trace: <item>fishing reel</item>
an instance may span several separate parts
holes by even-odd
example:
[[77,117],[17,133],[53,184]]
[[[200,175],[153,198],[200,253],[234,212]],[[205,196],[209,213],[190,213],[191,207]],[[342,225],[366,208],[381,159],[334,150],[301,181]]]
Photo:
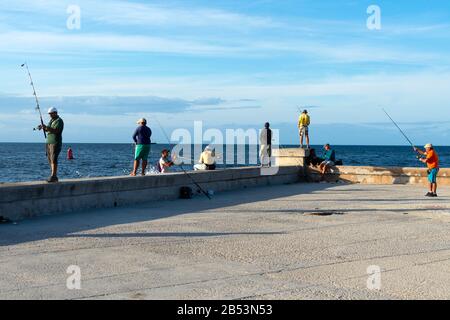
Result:
[[42,130],[43,126],[42,128],[42,125],[38,125],[38,126],[33,128],[33,131],[38,131]]

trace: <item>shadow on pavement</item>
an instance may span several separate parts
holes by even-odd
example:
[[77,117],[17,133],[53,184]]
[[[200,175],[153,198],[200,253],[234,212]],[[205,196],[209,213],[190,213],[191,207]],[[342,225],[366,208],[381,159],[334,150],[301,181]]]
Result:
[[[56,215],[31,219],[22,221],[15,225],[10,224],[0,225],[0,247],[54,238],[100,237],[197,237],[227,236],[234,233],[211,233],[205,232],[181,233],[156,233],[100,234],[75,235],[75,233],[117,225],[131,224],[193,213],[200,213],[204,211],[230,207],[250,203],[286,198],[300,194],[312,194],[326,190],[330,193],[330,198],[334,198],[336,194],[345,194],[351,191],[357,198],[359,193],[373,192],[373,189],[360,186],[356,188],[346,188],[341,185],[330,184],[299,183],[265,187],[258,187],[218,193],[211,201],[205,197],[197,196],[190,200],[183,200],[151,202],[134,206],[104,209],[89,210],[85,212]],[[344,208],[337,210],[341,212],[364,211],[375,211],[370,209],[349,209]],[[278,234],[276,233],[245,232],[240,234],[256,235],[265,234]],[[386,208],[382,211],[411,211],[411,208],[390,210]],[[291,210],[279,210],[279,212],[289,213]],[[295,210],[291,213],[302,213],[302,210]],[[238,209],[231,209],[236,212],[243,211]],[[267,212],[278,212],[273,210],[267,210]],[[332,189],[336,187],[342,187],[339,189]],[[293,199],[282,199],[291,201]]]

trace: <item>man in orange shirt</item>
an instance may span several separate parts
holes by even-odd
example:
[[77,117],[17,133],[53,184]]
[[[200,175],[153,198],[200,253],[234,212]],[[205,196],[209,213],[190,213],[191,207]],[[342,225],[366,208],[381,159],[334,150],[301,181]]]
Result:
[[439,170],[439,158],[432,144],[427,144],[425,147],[426,151],[424,151],[414,148],[415,151],[424,156],[424,158],[419,158],[419,160],[427,165],[428,169],[428,179],[430,183],[430,191],[425,195],[428,197],[437,197],[437,177]]

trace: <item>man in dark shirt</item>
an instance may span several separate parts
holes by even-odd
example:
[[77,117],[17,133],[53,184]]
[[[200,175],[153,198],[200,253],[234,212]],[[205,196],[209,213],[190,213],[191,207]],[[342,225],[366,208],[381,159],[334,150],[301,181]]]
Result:
[[264,129],[261,130],[260,135],[260,156],[261,166],[270,166],[271,151],[272,137],[272,131],[270,128],[270,124],[267,122],[265,125]]
[[143,118],[138,120],[137,124],[139,124],[135,131],[133,135],[133,139],[136,145],[135,150],[134,166],[131,176],[136,176],[140,163],[141,158],[142,160],[142,175],[145,176],[145,172],[148,162],[148,158],[150,150],[152,130],[147,126],[147,120]]
[[51,183],[58,182],[57,174],[58,166],[58,158],[60,153],[62,149],[62,133],[64,128],[64,124],[63,120],[59,117],[58,112],[56,108],[49,108],[48,113],[51,119],[48,125],[40,125],[38,128],[47,132],[46,151],[49,164],[51,168],[51,175],[47,181],[47,182]]

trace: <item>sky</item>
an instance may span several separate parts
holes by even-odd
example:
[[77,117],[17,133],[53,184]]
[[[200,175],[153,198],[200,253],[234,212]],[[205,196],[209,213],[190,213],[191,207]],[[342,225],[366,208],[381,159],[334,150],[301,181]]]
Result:
[[[43,111],[52,106],[57,107],[65,123],[64,142],[130,142],[138,118],[146,117],[154,133],[153,141],[164,143],[166,139],[159,124],[169,133],[178,128],[192,129],[194,121],[202,121],[204,128],[231,129],[261,128],[266,121],[280,131],[280,142],[284,144],[298,143],[296,124],[300,109],[308,108],[312,121],[310,132],[313,144],[357,144],[370,145],[405,144],[404,139],[381,110],[386,108],[417,145],[432,142],[437,145],[450,145],[450,2],[446,0],[425,1],[285,0],[191,0],[137,1],[108,0],[102,1],[74,0],[1,0],[0,8],[0,142],[41,142],[43,135],[32,130],[39,122],[27,74],[20,64],[28,62]],[[368,28],[368,20],[373,22],[373,12],[367,9],[374,4],[380,9],[379,29]]]

